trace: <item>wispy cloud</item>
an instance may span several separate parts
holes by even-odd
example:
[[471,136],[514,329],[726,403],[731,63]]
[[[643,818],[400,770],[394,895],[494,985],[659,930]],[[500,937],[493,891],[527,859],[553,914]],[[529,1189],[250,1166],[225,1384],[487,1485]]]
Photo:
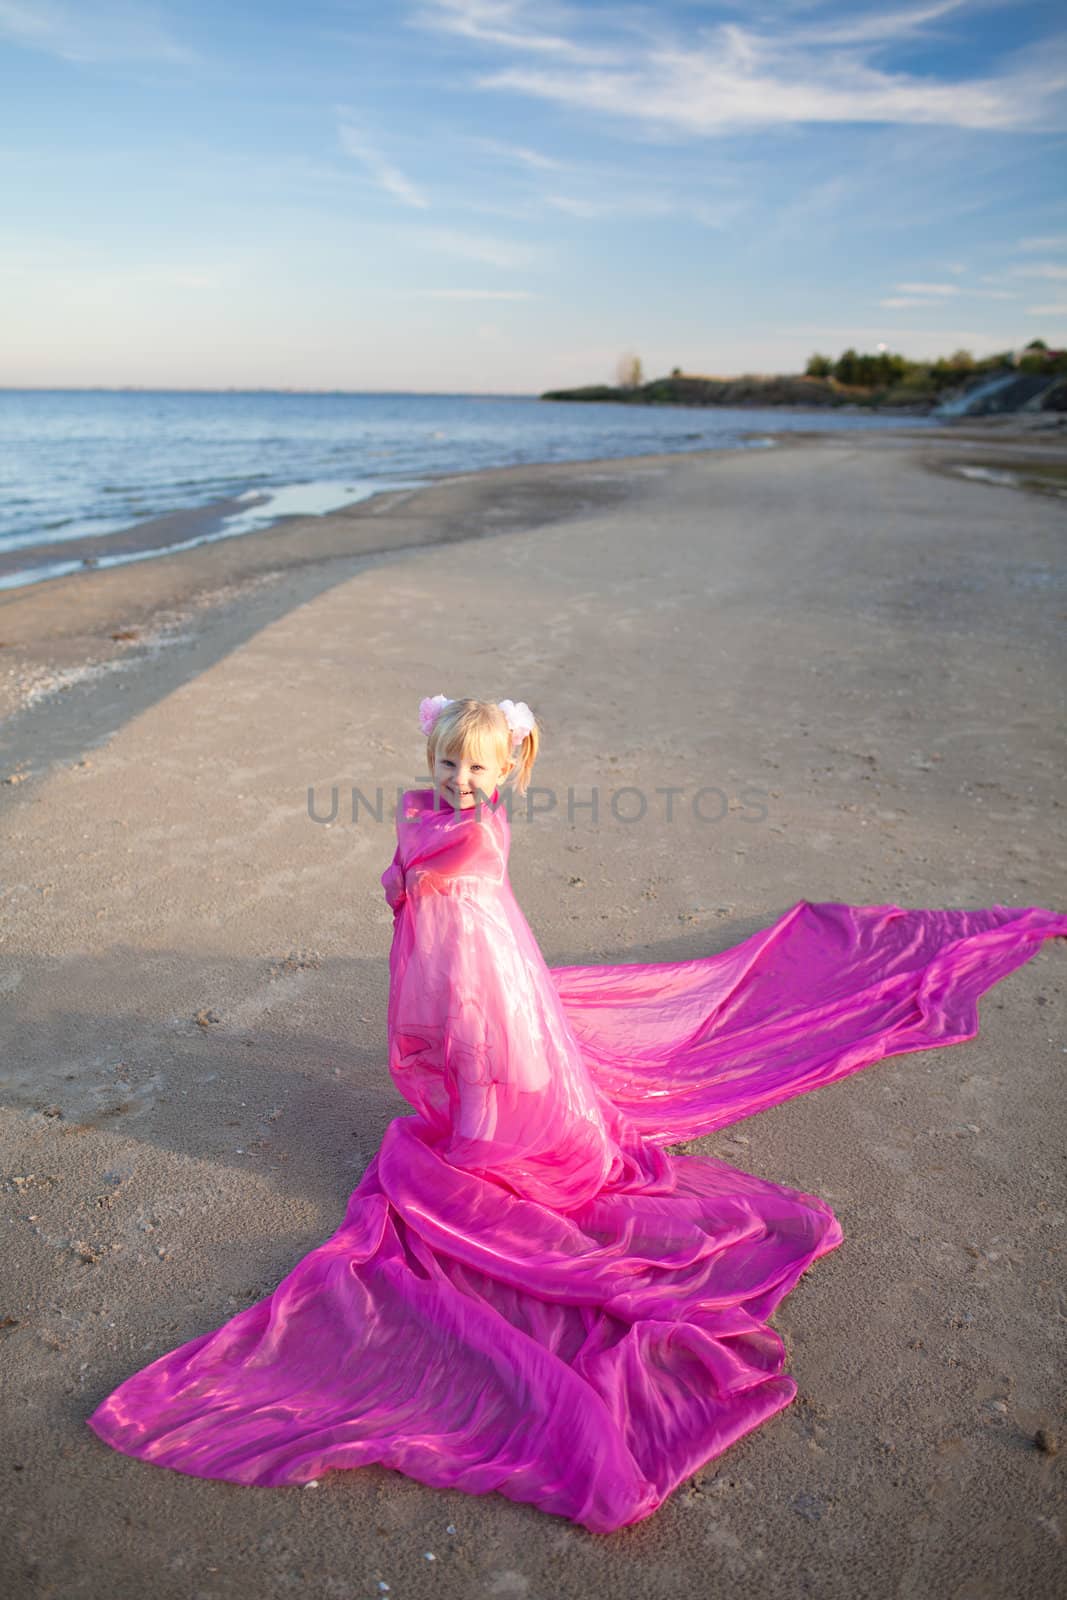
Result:
[[1025,310],[1027,315],[1036,316],[1067,316],[1067,300],[1059,302],[1054,302],[1026,307]]
[[520,242],[440,227],[442,228],[413,228],[405,231],[404,238],[410,243],[431,252],[478,262],[504,269],[522,269],[540,264],[544,253],[540,248],[526,245]]
[[372,178],[384,191],[405,204],[417,208],[428,208],[429,202],[413,182],[394,166],[370,143],[342,109],[339,115],[338,136],[342,149],[349,155],[363,163]]
[[1015,248],[1022,251],[1067,250],[1067,233],[1056,235],[1032,236],[1021,239]]
[[946,0],[871,16],[805,24],[780,16],[761,28],[725,21],[685,39],[667,24],[643,23],[641,13],[623,12],[620,25],[631,35],[617,49],[593,48],[572,37],[584,20],[577,9],[547,8],[521,0],[430,0],[414,13],[411,24],[457,34],[513,56],[540,56],[474,77],[478,88],[524,95],[666,131],[697,136],[804,123],[855,123],[940,124],[973,129],[1063,128],[1067,123],[1061,95],[1067,81],[1067,34],[1016,54],[1013,66],[997,74],[965,80],[882,70],[872,60],[887,44],[920,36],[932,24],[991,0]]
[[[930,339],[932,329],[928,326],[888,326],[883,322],[866,324],[858,322],[836,325],[814,324],[791,324],[778,332],[794,337],[810,338],[827,342],[838,341],[844,346],[852,343],[856,348],[872,347],[889,336],[895,341],[909,339],[924,341]],[[947,327],[939,322],[935,331],[940,348],[980,348],[1013,349],[1019,340],[1018,327],[1008,331]]]
[[1016,277],[1037,277],[1049,279],[1067,281],[1067,265],[1055,263],[1036,263],[1032,264],[1012,266],[1005,270],[1005,276]]
[[[1018,264],[1007,266],[998,272],[983,274],[981,280],[984,285],[1003,285],[1008,282],[1018,285],[1020,280],[1036,278],[1051,280],[1055,282],[1067,281],[1067,266],[1057,263],[1043,262],[1030,264]],[[983,292],[991,295],[1001,291],[986,288]],[[1024,292],[1034,292],[1033,287],[1027,286]],[[1013,295],[1019,293],[1017,289],[1012,291]]]
[[[748,199],[703,200],[691,184],[661,182],[654,192],[633,186],[633,170],[622,164],[563,160],[524,146],[480,136],[459,136],[462,145],[483,151],[509,165],[556,178],[559,188],[531,187],[521,207],[464,198],[464,207],[534,223],[546,208],[580,220],[598,221],[680,216],[712,228],[726,227],[748,208]],[[722,168],[702,179],[702,186],[737,191],[744,181]]]
[[809,45],[880,43],[911,38],[924,31],[927,24],[957,11],[969,4],[969,0],[940,0],[940,3],[916,6],[882,14],[843,18],[835,21],[802,26],[793,30],[793,37]]
[[624,220],[659,217],[682,216],[708,227],[721,229],[728,226],[749,208],[745,199],[724,200],[720,202],[704,202],[687,195],[655,194],[623,191],[595,197],[586,197],[562,194],[547,194],[542,197],[543,204],[577,219],[593,221]]
[[24,47],[37,49],[73,62],[92,63],[125,60],[168,62],[187,65],[198,60],[197,53],[176,41],[154,7],[129,0],[87,0],[77,5],[56,0],[0,0],[0,35]]
[[900,293],[933,296],[946,296],[958,294],[962,291],[959,284],[919,283],[901,283],[895,286]]
[[446,288],[444,289],[425,289],[409,291],[413,297],[431,298],[464,301],[527,301],[538,297],[528,291],[518,290],[506,290]]
[[472,136],[465,141],[469,144],[508,161],[537,170],[560,170],[566,167],[565,163],[523,146],[518,146],[494,139]]
[[803,123],[941,123],[976,129],[1010,129],[1037,125],[1042,106],[1050,97],[1051,85],[1035,83],[1028,93],[1006,81],[945,84],[885,73],[853,63],[827,62],[822,73],[791,72],[766,62],[760,70],[745,64],[736,50],[728,61],[713,51],[700,55],[660,50],[640,74],[563,73],[510,69],[478,78],[480,87],[515,92],[694,134],[708,134]]
[[536,5],[536,21],[529,20],[534,9],[524,0],[431,0],[417,9],[410,19],[411,25],[515,50],[590,64],[612,63],[621,60],[620,52],[580,43],[561,32],[548,31],[557,20],[562,28],[579,20],[575,11],[545,3]]
[[[1016,291],[980,287],[967,284],[955,284],[912,282],[903,282],[895,285],[895,294],[877,301],[882,309],[904,309],[921,306],[936,306],[945,307],[950,299],[959,296],[1002,299],[1016,299]],[[961,266],[958,270],[962,273],[965,269]]]

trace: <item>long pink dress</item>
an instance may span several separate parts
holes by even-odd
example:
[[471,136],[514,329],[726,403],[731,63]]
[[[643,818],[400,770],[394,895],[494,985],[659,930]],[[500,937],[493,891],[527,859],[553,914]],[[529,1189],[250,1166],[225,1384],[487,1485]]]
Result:
[[394,1119],[332,1236],[301,1260],[270,1295],[126,1379],[87,1419],[100,1438],[126,1454],[192,1475],[257,1485],[305,1483],[331,1469],[379,1463],[433,1486],[501,1493],[605,1533],[649,1516],[681,1481],[790,1402],[797,1390],[769,1317],[809,1265],[843,1240],[835,1215],[819,1197],[758,1178],[709,1157],[670,1155],[662,1146],[731,1123],[893,1054],[961,1041],[977,1033],[977,996],[1034,954],[1045,937],[1067,935],[1067,917],[1039,909],[919,910],[798,902],[769,928],[720,954],[674,963],[548,968],[508,884],[509,821],[504,804],[457,812],[425,790],[406,793],[397,812],[398,850],[382,881],[394,915],[388,1023],[390,1073],[417,1113]]

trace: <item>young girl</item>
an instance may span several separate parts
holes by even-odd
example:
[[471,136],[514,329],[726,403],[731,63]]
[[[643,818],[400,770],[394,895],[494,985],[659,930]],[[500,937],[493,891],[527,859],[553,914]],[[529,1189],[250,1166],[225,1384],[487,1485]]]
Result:
[[977,1033],[977,995],[1030,957],[1046,936],[1067,935],[1067,918],[1038,909],[930,910],[800,903],[733,950],[673,963],[548,968],[507,882],[510,830],[504,791],[525,792],[538,746],[538,727],[526,704],[434,696],[419,708],[433,787],[405,792],[397,812],[397,850],[381,881],[394,912],[388,1020],[389,1071],[416,1113],[396,1118],[348,1203],[343,1224],[261,1301],[128,1378],[87,1419],[99,1437],[124,1453],[187,1473],[258,1485],[305,1483],[327,1470],[378,1462],[433,1486],[501,1493],[605,1533],[649,1516],[678,1483],[791,1401],[797,1389],[768,1318],[809,1265],[843,1239],[826,1202],[703,1156],[671,1155],[666,1147],[842,1077],[887,1055],[963,1040]]
[[389,1065],[395,1084],[433,1131],[443,1158],[464,1169],[475,1169],[548,1206],[564,1206],[597,1193],[619,1160],[601,1106],[546,964],[507,881],[509,822],[500,789],[510,779],[517,794],[526,792],[539,734],[527,706],[438,698],[422,702],[421,714],[434,788],[404,794],[397,819],[398,849],[381,882],[397,916],[390,959]]

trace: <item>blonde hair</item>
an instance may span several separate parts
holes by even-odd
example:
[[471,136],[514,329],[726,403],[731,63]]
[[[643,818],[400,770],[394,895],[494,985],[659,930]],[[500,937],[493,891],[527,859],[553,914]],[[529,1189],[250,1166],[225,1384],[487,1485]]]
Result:
[[525,793],[540,743],[539,729],[536,722],[517,747],[512,748],[512,734],[504,713],[496,703],[472,698],[452,699],[439,713],[427,741],[428,770],[433,774],[438,753],[448,756],[463,755],[491,756],[495,764],[503,768],[512,760],[515,764],[504,782],[512,785],[519,796]]

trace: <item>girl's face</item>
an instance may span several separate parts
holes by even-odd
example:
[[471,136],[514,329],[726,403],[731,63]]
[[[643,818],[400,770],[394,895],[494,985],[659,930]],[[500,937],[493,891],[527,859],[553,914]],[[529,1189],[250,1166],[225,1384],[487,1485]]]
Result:
[[447,753],[439,749],[435,755],[433,778],[434,786],[449,804],[458,809],[468,809],[481,802],[487,804],[514,764],[510,761],[504,766],[499,766],[491,748],[483,752],[457,752]]

